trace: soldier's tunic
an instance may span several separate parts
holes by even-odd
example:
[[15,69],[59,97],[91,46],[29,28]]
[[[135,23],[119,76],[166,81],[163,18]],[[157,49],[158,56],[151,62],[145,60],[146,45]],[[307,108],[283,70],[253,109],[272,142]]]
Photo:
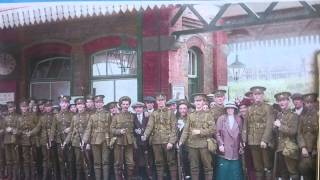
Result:
[[[133,177],[134,169],[133,151],[135,140],[133,132],[134,126],[133,119],[134,119],[133,115],[129,112],[120,112],[120,113],[114,116],[113,117],[111,125],[111,134],[117,138],[115,143],[114,150],[114,167],[116,179],[123,179],[124,163],[126,163],[128,171],[128,179],[132,178]],[[121,129],[126,129],[126,133],[122,134],[120,133]]]
[[18,131],[18,115],[15,113],[10,113],[4,117],[3,132],[4,130],[4,139],[3,141],[5,153],[6,163],[8,174],[9,177],[13,177],[13,179],[17,179],[18,163],[17,165],[18,159],[18,154],[16,146],[17,146],[17,136],[16,138]]
[[89,162],[84,162],[84,159],[82,151],[84,147],[79,146],[84,144],[80,141],[83,141],[83,136],[89,120],[90,115],[86,112],[82,112],[74,115],[71,122],[70,131],[68,134],[67,138],[65,140],[65,144],[69,144],[71,142],[72,147],[73,147],[75,159],[76,169],[76,173],[77,173],[76,177],[77,179],[81,179],[81,171],[85,170],[86,176],[87,176],[89,172],[88,167],[85,167],[86,163],[88,163]]
[[[199,175],[200,161],[204,169],[205,179],[207,180],[211,180],[213,175],[212,162],[212,156],[208,149],[207,143],[207,139],[211,138],[215,132],[215,123],[212,119],[211,113],[203,111],[196,111],[188,115],[188,116],[186,125],[181,136],[180,143],[185,143],[188,148],[189,158],[190,164],[191,176],[193,180],[199,179]],[[200,128],[200,135],[192,135],[192,130]]]
[[158,109],[151,114],[145,131],[145,136],[148,137],[150,136],[149,141],[152,145],[154,154],[155,162],[157,173],[157,179],[159,180],[163,179],[163,175],[165,166],[165,162],[168,164],[170,172],[171,179],[177,179],[177,167],[176,160],[175,151],[174,147],[168,150],[166,147],[168,143],[175,144],[177,140],[176,127],[176,117],[172,111],[167,108]]
[[23,167],[24,171],[25,179],[33,179],[35,178],[36,168],[36,163],[33,151],[34,151],[36,147],[35,140],[34,136],[28,137],[26,134],[30,132],[36,127],[37,123],[34,116],[30,113],[28,112],[26,113],[22,113],[19,117],[19,126],[18,130],[19,132],[19,143],[22,147]]
[[304,176],[304,180],[310,180],[315,179],[316,169],[317,144],[317,139],[319,123],[318,111],[315,109],[311,109],[309,110],[305,109],[301,114],[299,117],[298,136],[298,144],[300,148],[300,153],[303,147],[307,149],[309,153],[309,157],[304,157],[300,154],[299,166],[300,173]]
[[64,179],[68,178],[66,173],[70,173],[67,175],[70,176],[71,170],[71,149],[69,148],[69,144],[67,145],[62,149],[61,146],[65,140],[68,134],[68,131],[70,131],[71,122],[73,114],[71,112],[65,111],[61,111],[55,115],[55,120],[52,124],[50,135],[50,141],[51,141],[55,142],[57,146],[58,160],[57,164],[53,167],[55,167],[55,172],[58,176],[58,171],[57,167],[59,167],[60,173],[60,179]]
[[276,136],[277,142],[276,153],[277,151],[279,159],[278,157],[277,171],[278,171],[280,176],[284,178],[288,178],[289,174],[293,180],[298,180],[299,178],[298,173],[299,175],[298,168],[298,150],[297,148],[297,152],[289,156],[284,156],[283,153],[285,146],[288,146],[288,142],[292,143],[297,144],[297,140],[298,120],[298,115],[294,113],[290,110],[284,110],[280,112],[279,112],[276,119],[279,119],[281,123],[280,127],[275,129],[278,131]]
[[211,107],[211,112],[213,116],[213,118],[215,122],[216,124],[218,119],[218,118],[224,114],[225,114],[225,111],[224,106],[220,106],[216,105],[212,108]]
[[91,144],[91,146],[93,153],[93,157],[95,176],[97,180],[101,180],[103,178],[105,180],[109,179],[110,159],[110,151],[109,147],[110,137],[110,133],[111,115],[105,111],[104,110],[98,111],[98,109],[95,113],[90,116],[88,124],[83,138],[85,143]]
[[1,179],[4,175],[5,165],[5,160],[4,145],[3,143],[4,139],[4,128],[3,130],[4,124],[4,119],[0,114],[0,177]]
[[49,172],[49,168],[51,168],[53,162],[51,161],[53,160],[52,157],[50,157],[51,150],[49,146],[50,146],[50,133],[53,121],[55,121],[55,116],[52,114],[54,113],[43,113],[39,118],[38,124],[36,126],[30,133],[32,137],[33,136],[39,134],[42,157],[43,176],[42,179],[46,180]]
[[[255,103],[248,108],[248,112],[245,121],[242,133],[243,133],[243,139],[249,146],[252,155],[253,163],[257,178],[260,179],[264,176],[264,170],[266,174],[270,179],[271,175],[270,169],[271,171],[273,164],[273,153],[271,147],[273,146],[273,142],[272,129],[274,120],[274,116],[272,107],[264,102],[263,103],[259,102],[260,103]],[[266,143],[268,147],[265,149],[261,148],[260,145],[262,141]]]

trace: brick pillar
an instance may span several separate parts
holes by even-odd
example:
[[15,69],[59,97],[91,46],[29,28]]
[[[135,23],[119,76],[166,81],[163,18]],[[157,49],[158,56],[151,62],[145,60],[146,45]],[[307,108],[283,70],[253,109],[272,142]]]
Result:
[[218,89],[219,86],[227,86],[227,58],[225,54],[223,52],[221,48],[221,46],[227,43],[227,33],[223,31],[218,31],[220,32],[213,32],[212,36],[213,38],[214,47],[213,50],[213,79],[214,89]]
[[90,85],[89,78],[90,76],[88,70],[89,72],[90,62],[92,62],[88,59],[87,61],[81,44],[72,44],[71,56],[72,72],[72,76],[71,95],[76,96],[82,96],[88,94],[90,91]]

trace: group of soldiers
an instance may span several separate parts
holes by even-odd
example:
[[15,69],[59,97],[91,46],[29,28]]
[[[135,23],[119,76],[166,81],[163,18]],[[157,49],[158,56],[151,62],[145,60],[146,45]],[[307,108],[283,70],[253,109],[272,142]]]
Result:
[[[213,160],[219,150],[215,139],[216,131],[215,125],[218,118],[226,113],[224,108],[225,96],[225,90],[216,90],[211,94],[197,93],[192,96],[193,104],[185,100],[168,100],[162,92],[153,97],[149,96],[144,98],[144,102],[136,102],[132,104],[130,97],[124,96],[120,98],[118,102],[111,102],[104,106],[104,95],[90,96],[74,99],[75,105],[70,105],[70,96],[59,96],[59,107],[56,111],[51,100],[22,100],[18,103],[19,113],[14,102],[7,102],[6,106],[1,108],[0,121],[0,178],[17,179],[114,179],[173,179],[199,179],[212,180],[216,166]],[[312,93],[303,95],[286,92],[282,92],[275,95],[277,103],[271,106],[264,99],[264,92],[266,88],[259,86],[254,86],[241,101],[236,101],[239,108],[239,114],[243,121],[241,147],[246,149],[246,155],[252,159],[256,180],[270,180],[276,177],[297,180],[302,176],[307,180],[315,179],[316,158],[317,154],[318,116],[317,95]],[[290,103],[291,99],[296,108],[290,109]],[[132,113],[130,107],[134,110]]]

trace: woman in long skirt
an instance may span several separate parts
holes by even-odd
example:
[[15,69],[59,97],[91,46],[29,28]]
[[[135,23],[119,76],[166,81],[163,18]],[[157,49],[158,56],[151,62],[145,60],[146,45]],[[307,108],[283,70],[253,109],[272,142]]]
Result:
[[242,148],[241,137],[242,122],[239,116],[235,114],[237,107],[233,102],[228,102],[225,106],[226,113],[218,118],[216,135],[218,143],[219,149],[217,158],[216,171],[216,180],[243,180],[243,174],[240,156],[243,152]]

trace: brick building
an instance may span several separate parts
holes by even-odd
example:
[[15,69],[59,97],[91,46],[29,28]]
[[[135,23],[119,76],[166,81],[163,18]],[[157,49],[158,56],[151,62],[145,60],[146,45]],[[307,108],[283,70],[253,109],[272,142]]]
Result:
[[[226,85],[227,76],[225,70],[217,67],[225,64],[224,58],[218,50],[219,44],[225,41],[223,33],[208,33],[186,36],[177,41],[171,32],[192,26],[199,25],[199,20],[189,11],[185,11],[172,27],[170,21],[177,11],[179,6],[171,6],[152,7],[139,11],[132,9],[121,10],[117,13],[107,14],[94,14],[90,16],[74,18],[62,18],[50,22],[44,21],[40,18],[33,25],[22,25],[0,29],[0,51],[6,55],[11,56],[16,63],[11,72],[3,72],[0,76],[0,93],[13,92],[16,99],[23,97],[46,98],[56,99],[60,94],[68,94],[72,96],[79,96],[90,93],[103,94],[107,95],[107,101],[117,100],[121,95],[130,95],[135,101],[147,95],[152,95],[161,91],[171,96],[172,88],[177,86],[184,89],[185,96],[193,92],[202,91],[209,92],[221,85]],[[134,54],[130,62],[106,60],[112,58],[112,53],[124,53],[123,49]]]
[[[106,102],[117,100],[120,96],[127,95],[131,96],[134,101],[141,100],[143,96],[153,95],[157,92],[164,92],[171,98],[173,90],[183,96],[188,96],[192,93],[201,91],[209,93],[218,88],[227,86],[227,66],[226,55],[222,48],[229,42],[236,42],[241,39],[232,31],[220,31],[208,32],[186,35],[177,37],[171,34],[176,31],[204,27],[201,19],[193,10],[187,9],[180,16],[176,16],[181,6],[173,4],[168,5],[144,7],[114,6],[101,6],[55,5],[24,11],[25,6],[3,9],[0,12],[4,13],[21,10],[17,15],[2,16],[0,35],[0,48],[1,56],[11,60],[6,61],[6,68],[2,68],[0,75],[0,93],[13,93],[16,100],[23,97],[46,98],[56,99],[61,94],[76,96],[81,96],[89,93],[106,95]],[[256,34],[249,37],[256,37],[271,26],[261,26],[250,27],[246,29]],[[268,38],[275,38],[271,33],[264,36]],[[272,27],[280,32],[282,28]],[[285,31],[283,31],[276,36],[282,36]],[[284,29],[289,23],[283,25]],[[124,59],[129,57],[129,61]],[[32,17],[29,12],[33,13]]]

